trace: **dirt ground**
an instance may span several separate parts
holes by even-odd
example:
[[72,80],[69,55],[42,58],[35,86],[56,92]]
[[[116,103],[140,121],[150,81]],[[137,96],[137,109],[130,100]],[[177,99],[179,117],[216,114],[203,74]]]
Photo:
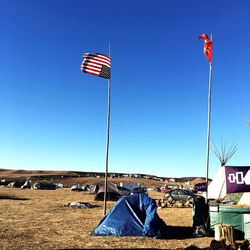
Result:
[[[0,179],[11,179],[16,180],[21,179],[25,180],[29,177],[35,178],[41,176],[46,179],[58,183],[63,183],[64,188],[53,190],[41,190],[10,188],[6,186],[0,186],[0,250],[13,249],[210,249],[211,242],[214,238],[213,236],[196,238],[191,234],[193,233],[192,226],[193,221],[192,214],[192,208],[162,208],[157,210],[159,216],[165,221],[168,226],[168,237],[165,239],[154,239],[147,237],[112,237],[90,236],[90,232],[95,228],[103,217],[104,207],[104,203],[99,201],[94,201],[94,195],[89,194],[82,192],[71,192],[70,188],[72,184],[94,184],[103,182],[103,180],[95,178],[72,177],[72,172],[58,172],[17,171],[0,169]],[[152,189],[161,187],[164,183],[153,180],[146,180],[140,179],[141,186],[151,187]],[[82,202],[89,202],[94,208],[71,208],[64,206],[73,201]],[[139,179],[121,178],[110,178],[108,180],[118,184],[122,181],[127,182],[137,182]],[[149,196],[154,199],[158,200],[162,198],[163,193],[155,191],[149,191]],[[113,207],[116,202],[107,202],[107,211]],[[55,178],[57,177],[70,175],[70,178]]]
[[[0,187],[0,249],[90,249],[88,248],[103,249],[127,248],[134,249],[185,249],[191,246],[196,246],[191,249],[208,249],[213,237],[192,238],[192,208],[166,208],[158,209],[158,214],[166,223],[169,227],[169,237],[166,239],[154,239],[146,237],[100,237],[90,236],[90,232],[95,228],[103,216],[103,202],[94,201],[94,196],[90,194],[86,194],[82,192],[72,192],[69,188],[65,188],[54,190],[34,190],[30,189],[26,190],[14,188]],[[75,201],[88,202],[97,207],[91,208],[72,208],[66,207],[63,205]],[[152,198],[157,199],[161,198],[162,194],[158,192],[152,191],[149,194]],[[108,211],[116,202],[109,202],[108,201],[107,206]]]

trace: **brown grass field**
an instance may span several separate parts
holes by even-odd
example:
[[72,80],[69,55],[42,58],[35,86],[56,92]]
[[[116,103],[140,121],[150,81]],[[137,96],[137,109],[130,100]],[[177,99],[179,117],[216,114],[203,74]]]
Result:
[[[158,214],[166,223],[169,227],[168,239],[154,239],[147,237],[102,237],[90,236],[90,232],[95,228],[103,216],[103,202],[94,201],[94,195],[83,193],[85,192],[71,192],[69,188],[65,188],[54,190],[39,190],[11,188],[0,186],[0,249],[127,249],[209,249],[213,237],[204,237],[196,238],[192,237],[192,208],[164,208],[158,209]],[[91,208],[72,208],[66,207],[63,205],[75,201],[88,202],[97,207]],[[162,195],[160,192],[150,191],[148,195],[154,199],[161,199]],[[107,206],[108,210],[116,203],[114,202],[107,202]]]

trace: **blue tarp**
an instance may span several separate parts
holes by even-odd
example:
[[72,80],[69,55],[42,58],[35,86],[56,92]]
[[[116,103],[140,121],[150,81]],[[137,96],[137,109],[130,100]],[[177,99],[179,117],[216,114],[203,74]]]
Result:
[[163,220],[158,216],[157,211],[157,207],[155,201],[146,195],[142,194],[129,195],[130,196],[119,199],[115,205],[102,219],[98,225],[93,231],[90,235],[101,236],[146,236],[156,238],[162,238],[166,236],[167,230],[167,226]]

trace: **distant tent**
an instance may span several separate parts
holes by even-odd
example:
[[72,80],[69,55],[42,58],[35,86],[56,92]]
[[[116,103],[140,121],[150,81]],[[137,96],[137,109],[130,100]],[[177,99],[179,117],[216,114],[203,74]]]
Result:
[[91,192],[91,188],[92,186],[94,187],[95,185],[91,185],[85,184],[87,185],[81,184],[75,184],[71,186],[70,190],[73,191],[77,191],[81,192],[79,191],[89,192],[89,193]]
[[83,188],[81,184],[75,184],[71,186],[70,191],[79,191],[77,192],[82,191],[83,191]]
[[135,188],[137,188],[141,186],[142,185],[138,182],[120,182],[120,187],[123,187],[129,189],[131,191]]
[[82,184],[82,189],[83,191],[88,193],[91,194],[96,194],[98,190],[99,186],[98,184],[96,185],[95,185],[91,184],[93,185],[85,184],[83,186]]
[[1,185],[6,186],[10,183],[12,182],[5,179],[1,179],[0,182],[0,187]]
[[28,180],[21,186],[21,189],[30,189],[31,187],[31,182],[32,181]]
[[136,194],[126,197],[120,198],[112,209],[105,215],[96,228],[92,231],[91,235],[98,236],[145,236],[155,238],[162,238],[166,235],[167,231],[167,226],[163,220],[158,216],[157,211],[157,207],[155,201],[146,195],[142,194]]
[[99,189],[99,185],[98,184],[96,185],[90,185],[89,188],[89,193],[92,194],[96,194],[97,193]]
[[19,181],[15,181],[8,184],[8,188],[9,187],[21,188],[22,186],[23,184],[24,186],[25,181],[21,181],[17,180]]
[[[121,192],[119,190],[114,183],[110,183],[110,181],[107,185],[107,197],[106,195],[107,200],[112,201],[116,201],[123,196]],[[103,184],[104,185],[100,185],[98,192],[97,192],[95,197],[94,200],[99,201],[103,201],[104,199],[105,185]]]
[[33,184],[32,188],[34,189],[45,190],[53,190],[57,189],[57,184],[53,183],[45,182],[35,182],[37,183]]

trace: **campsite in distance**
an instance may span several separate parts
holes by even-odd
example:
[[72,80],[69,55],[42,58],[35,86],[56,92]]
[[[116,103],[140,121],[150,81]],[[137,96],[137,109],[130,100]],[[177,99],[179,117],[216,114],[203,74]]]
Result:
[[[145,176],[141,175],[128,177],[126,174],[112,175],[108,177],[107,200],[107,213],[103,215],[104,201],[104,173],[94,173],[82,172],[6,170],[0,169],[0,206],[2,213],[1,239],[0,248],[5,249],[28,249],[87,248],[100,249],[129,248],[133,249],[140,248],[175,249],[210,249],[219,244],[226,247],[232,246],[228,243],[220,242],[219,238],[215,240],[214,229],[208,228],[204,219],[207,215],[204,194],[204,178],[191,177],[177,178],[167,178],[163,180],[154,179],[153,176]],[[217,199],[212,199],[211,207],[223,206],[236,208],[242,193],[225,194]],[[162,187],[166,187],[170,190],[176,191],[181,190],[190,190],[193,194],[192,200],[184,199],[169,200],[166,193],[162,191]],[[249,231],[241,228],[240,235],[237,228],[234,244],[238,247],[243,245],[250,236]],[[243,209],[247,215],[250,211],[250,205],[239,205],[237,209]],[[139,187],[147,192],[133,194],[133,190]],[[121,193],[119,187],[124,187],[132,193]],[[29,227],[25,227],[28,221],[32,222]],[[124,237],[126,237],[126,247],[124,247]],[[210,213],[214,221],[216,216]]]

